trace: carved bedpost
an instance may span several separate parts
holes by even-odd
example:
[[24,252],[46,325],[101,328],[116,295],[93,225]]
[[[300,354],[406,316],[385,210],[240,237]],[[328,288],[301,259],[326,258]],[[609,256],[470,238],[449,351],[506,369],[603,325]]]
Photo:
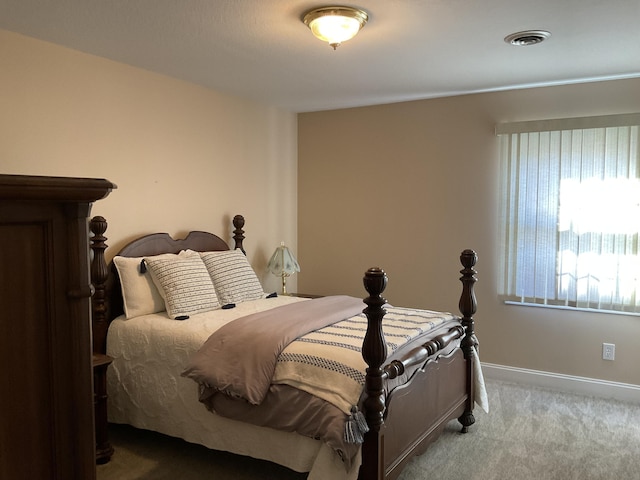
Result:
[[464,433],[468,432],[468,427],[475,423],[475,419],[473,414],[473,410],[475,399],[475,390],[473,360],[474,350],[478,343],[475,336],[473,315],[476,313],[477,305],[474,289],[474,285],[477,280],[475,276],[476,272],[473,268],[477,261],[477,254],[472,250],[465,250],[461,253],[460,260],[464,268],[459,272],[463,275],[460,279],[463,286],[462,292],[459,303],[459,308],[462,315],[462,324],[465,328],[465,335],[461,341],[461,345],[467,365],[467,390],[469,393],[465,413],[458,419],[463,426],[462,431]]
[[245,218],[241,215],[236,215],[233,219],[233,224],[235,228],[233,238],[235,242],[235,246],[234,249],[240,249],[246,256],[246,252],[243,247],[243,242],[245,238],[243,229],[245,222]]
[[103,235],[107,228],[107,221],[102,216],[94,216],[90,222],[90,231],[94,234],[90,239],[90,245],[93,255],[90,269],[91,279],[95,292],[91,300],[92,309],[93,353],[106,353],[106,337],[108,326],[106,294],[106,281],[108,277],[108,269],[104,255],[104,251],[107,247],[105,241],[108,239]]
[[362,454],[363,461],[361,466],[359,478],[368,479],[382,479],[384,468],[380,430],[384,423],[385,400],[383,377],[384,373],[381,367],[387,356],[387,349],[382,330],[382,320],[386,312],[383,307],[386,301],[381,295],[387,285],[387,277],[384,271],[378,268],[369,268],[362,279],[369,296],[363,300],[368,305],[363,311],[367,317],[368,323],[362,349],[362,356],[368,366],[366,371],[363,408],[369,431],[365,433]]
[[369,296],[363,301],[368,305],[363,311],[367,317],[368,323],[362,349],[362,355],[368,366],[366,371],[365,388],[366,394],[364,404],[367,423],[372,430],[379,431],[383,423],[383,416],[385,408],[385,402],[383,384],[383,371],[381,367],[387,356],[387,349],[382,330],[382,320],[386,312],[383,307],[386,301],[381,295],[386,287],[387,281],[386,273],[378,268],[370,268],[365,274],[363,281]]

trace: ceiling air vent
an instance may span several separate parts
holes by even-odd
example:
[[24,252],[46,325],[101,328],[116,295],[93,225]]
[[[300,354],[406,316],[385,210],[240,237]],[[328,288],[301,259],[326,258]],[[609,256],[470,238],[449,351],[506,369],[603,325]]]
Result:
[[538,44],[542,42],[551,36],[550,32],[542,30],[529,30],[525,31],[517,32],[504,37],[504,41],[510,44],[518,46],[525,46]]

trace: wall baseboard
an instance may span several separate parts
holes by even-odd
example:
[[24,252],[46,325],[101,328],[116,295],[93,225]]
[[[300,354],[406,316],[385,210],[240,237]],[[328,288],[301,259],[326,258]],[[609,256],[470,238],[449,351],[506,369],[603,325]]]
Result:
[[640,385],[629,384],[576,376],[567,375],[500,365],[482,362],[482,370],[485,378],[541,387],[571,393],[602,398],[608,398],[636,404],[640,404]]

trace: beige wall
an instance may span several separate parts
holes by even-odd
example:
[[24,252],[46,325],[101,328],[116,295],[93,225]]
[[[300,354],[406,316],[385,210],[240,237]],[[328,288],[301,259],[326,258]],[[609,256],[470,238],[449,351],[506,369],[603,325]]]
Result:
[[296,247],[297,120],[295,114],[221,94],[184,82],[0,30],[0,173],[108,178],[119,188],[94,206],[93,213],[105,216],[109,222],[108,243],[114,251],[139,234],[163,230],[179,238],[191,230],[209,230],[230,239],[231,219],[237,212],[246,216],[246,246],[251,261],[268,289],[276,289],[275,277],[265,273],[266,261],[282,239]]
[[[640,334],[640,317],[600,314],[502,305],[497,298],[497,264],[498,156],[494,125],[499,122],[636,112],[640,111],[640,79],[518,90],[304,114],[298,117],[298,256],[302,269],[298,283],[300,291],[323,294],[341,292],[364,297],[361,279],[364,271],[370,266],[384,267],[390,278],[385,297],[393,304],[456,311],[459,292],[459,252],[468,247],[479,253],[477,294],[479,305],[476,324],[481,344],[481,358],[485,362],[640,385],[640,348],[636,347]],[[616,343],[616,360],[610,363],[601,359],[602,342]]]

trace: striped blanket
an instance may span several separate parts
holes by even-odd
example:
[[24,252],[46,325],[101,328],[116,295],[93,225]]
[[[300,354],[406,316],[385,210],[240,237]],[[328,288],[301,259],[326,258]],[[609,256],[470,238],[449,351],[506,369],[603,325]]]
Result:
[[[358,404],[364,383],[367,366],[362,357],[361,350],[367,326],[367,317],[361,313],[352,317],[304,335],[291,342],[278,357],[272,383],[289,385],[314,395],[333,404],[349,415],[352,406]],[[386,306],[386,314],[383,320],[383,332],[389,356],[421,335],[455,318],[451,313]]]

